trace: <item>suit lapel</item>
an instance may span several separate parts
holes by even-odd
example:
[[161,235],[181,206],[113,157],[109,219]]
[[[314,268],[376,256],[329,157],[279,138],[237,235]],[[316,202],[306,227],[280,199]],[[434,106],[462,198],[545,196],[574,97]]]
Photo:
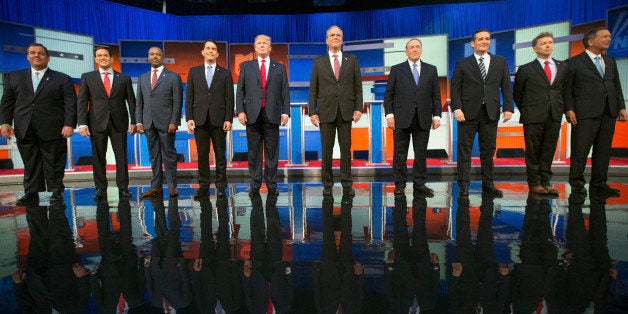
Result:
[[585,65],[589,70],[594,72],[595,76],[600,79],[604,79],[603,78],[598,71],[596,67],[594,62],[585,51],[585,52],[582,53]]
[[[328,70],[329,74],[334,80],[336,79],[335,76],[330,60],[329,54],[327,53],[323,58],[324,68]],[[342,69],[342,64],[341,66],[341,71]],[[340,78],[340,75],[339,76]]]
[[[167,70],[164,68],[161,73],[157,80],[153,89],[154,90],[156,90],[162,81],[165,80],[167,74]],[[150,80],[149,82],[149,87],[150,85]]]
[[[345,71],[345,70],[348,66],[349,57],[348,57],[344,54],[343,53],[342,60],[342,61],[338,77],[338,80],[340,80],[340,79]],[[333,74],[333,69],[332,72]],[[331,67],[331,64],[330,65]]]
[[[477,60],[475,57],[475,55],[471,55],[467,60],[473,71],[479,80],[482,81],[482,77]],[[487,79],[488,77],[488,72],[487,74]]]
[[[100,70],[96,70],[94,73],[93,78],[100,91],[106,96],[106,91],[104,87],[104,83],[102,79],[100,74]],[[114,78],[116,76],[116,72],[112,70],[110,74],[113,74],[109,77],[112,81],[111,95],[113,92],[116,81]],[[112,95],[108,96],[109,97]]]
[[537,75],[540,75],[550,86],[551,84],[547,79],[547,77],[544,70],[538,60],[535,59],[533,62],[535,63],[534,68],[537,73]]
[[[41,79],[37,89],[34,93],[34,95],[33,99],[37,98],[37,97],[42,90],[46,85],[48,82],[52,77],[52,70],[49,69],[51,68],[48,68],[45,73],[43,77]],[[32,86],[32,79],[31,81],[31,88]]]

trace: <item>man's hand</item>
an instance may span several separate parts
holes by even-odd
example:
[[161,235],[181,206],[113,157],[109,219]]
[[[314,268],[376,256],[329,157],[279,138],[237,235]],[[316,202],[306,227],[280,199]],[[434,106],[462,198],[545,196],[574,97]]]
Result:
[[137,131],[138,133],[143,134],[144,132],[144,126],[142,125],[136,125]]
[[319,117],[318,115],[314,115],[310,116],[311,123],[316,127],[319,127],[320,122]]
[[72,268],[74,275],[78,278],[84,277],[85,275],[89,274],[89,270],[82,265],[78,263],[74,263],[72,266]]
[[11,140],[12,136],[14,133],[14,131],[11,125],[7,124],[3,124],[1,128],[1,135],[7,139],[7,140]]
[[618,120],[621,121],[628,121],[628,111],[627,113],[626,109],[621,109],[618,114]]
[[572,110],[565,112],[566,120],[573,125],[576,125],[577,123],[576,115],[574,111]]
[[79,128],[79,132],[81,136],[86,137],[87,137],[91,134],[90,133],[87,127],[81,127],[83,128]]
[[22,269],[19,269],[12,274],[12,279],[15,284],[18,284],[22,282],[25,278],[25,274]]
[[432,129],[435,130],[439,127],[441,123],[440,120],[441,119],[433,119],[432,122]]
[[136,126],[135,124],[131,124],[129,127],[129,131],[127,131],[131,134],[129,135],[134,135],[136,132]]
[[193,269],[198,272],[201,271],[202,267],[202,258],[198,258],[194,260]]
[[286,115],[282,115],[281,118],[281,125],[283,126],[287,125],[289,118],[290,117]]
[[356,123],[360,120],[362,113],[361,111],[354,111],[353,116],[353,121]]
[[459,122],[465,122],[465,116],[461,109],[454,111],[454,118]]
[[247,121],[246,113],[244,112],[242,112],[238,114],[238,118],[239,122],[243,125],[246,125]]
[[512,112],[508,111],[504,111],[503,114],[503,122],[506,122],[510,120],[513,114]]
[[387,123],[387,127],[391,128],[394,132],[395,128],[395,119],[394,117],[390,117],[386,119]]
[[170,123],[168,126],[168,128],[167,133],[171,135],[175,134],[177,130],[177,127],[175,123]]
[[456,277],[462,276],[461,275],[463,269],[463,267],[461,263],[452,263],[452,275]]
[[62,129],[61,133],[63,137],[67,139],[68,138],[72,136],[74,132],[74,128],[70,126],[64,126]]
[[195,130],[195,124],[194,120],[188,120],[187,123],[187,127],[190,134],[194,134],[195,133],[194,128]]
[[227,121],[226,120],[223,124],[223,131],[226,132],[230,131],[231,129],[231,122]]

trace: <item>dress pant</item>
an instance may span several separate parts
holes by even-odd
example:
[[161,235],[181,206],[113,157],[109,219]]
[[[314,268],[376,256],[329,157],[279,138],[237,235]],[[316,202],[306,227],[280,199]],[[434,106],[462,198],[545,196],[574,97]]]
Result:
[[148,146],[151,164],[152,174],[151,185],[151,189],[161,189],[163,184],[162,161],[164,166],[166,175],[166,181],[169,189],[176,188],[177,184],[177,154],[175,146],[175,138],[176,134],[169,134],[164,130],[159,130],[153,126],[150,128],[145,130]]
[[106,189],[108,185],[106,174],[106,156],[108,139],[110,140],[114,153],[116,164],[116,183],[118,188],[123,189],[127,189],[129,184],[127,150],[127,138],[126,129],[122,132],[118,132],[110,121],[106,132],[97,132],[91,131],[91,139],[93,159],[93,170],[95,187],[98,189]]
[[342,187],[351,187],[353,182],[351,175],[351,137],[352,121],[343,121],[340,111],[338,111],[335,122],[325,123],[320,123],[320,127],[322,154],[322,173],[321,177],[324,187],[332,187],[334,183],[333,176],[332,163],[333,149],[335,142],[336,131],[338,131],[338,138],[341,156],[340,162],[341,180]]
[[197,147],[199,176],[199,184],[201,189],[208,189],[210,185],[210,170],[209,163],[210,141],[214,148],[214,152],[216,172],[215,182],[216,188],[221,189],[225,188],[227,184],[226,173],[226,167],[227,163],[225,154],[226,148],[226,133],[221,126],[208,125],[210,120],[208,118],[206,124],[195,129],[195,139]]
[[487,114],[485,105],[483,105],[481,111],[476,119],[458,123],[458,143],[457,152],[458,156],[457,167],[458,182],[461,184],[468,184],[470,180],[471,160],[471,155],[475,134],[478,133],[480,152],[482,186],[492,186],[494,178],[494,166],[493,159],[496,148],[496,138],[498,121],[491,121]]
[[411,124],[407,129],[397,128],[394,131],[394,154],[393,159],[394,177],[395,185],[405,187],[407,178],[407,158],[409,147],[410,137],[412,137],[414,151],[413,180],[415,187],[420,186],[425,184],[427,180],[426,167],[426,154],[429,137],[429,130],[423,130],[419,125],[416,110],[413,113],[413,119]]
[[265,109],[262,109],[256,122],[251,124],[247,124],[246,128],[248,149],[248,163],[251,180],[250,185],[251,189],[259,189],[262,183],[262,155],[264,158],[264,179],[268,189],[275,189],[277,185],[276,179],[278,163],[279,145],[279,125],[270,122],[267,116]]
[[578,119],[577,124],[572,126],[571,131],[571,150],[569,180],[570,185],[580,187],[585,184],[584,171],[589,152],[593,146],[590,186],[598,186],[606,184],[608,175],[608,169],[610,158],[610,151],[615,127],[616,119],[607,114],[598,118],[588,119]]
[[524,124],[525,154],[527,180],[530,187],[541,185],[542,186],[548,186],[552,177],[551,167],[561,126],[560,122],[552,120],[552,118],[548,116],[547,120],[543,123],[530,123]]
[[37,136],[36,130],[36,126],[31,125],[23,139],[17,141],[17,146],[24,164],[24,175],[23,184],[25,193],[36,193],[41,191],[58,192],[63,192],[64,188],[63,179],[67,156],[67,139],[43,140]]

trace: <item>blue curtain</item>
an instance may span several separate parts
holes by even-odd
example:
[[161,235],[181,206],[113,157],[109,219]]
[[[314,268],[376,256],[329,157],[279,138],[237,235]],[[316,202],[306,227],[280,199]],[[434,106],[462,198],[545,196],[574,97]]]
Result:
[[429,5],[395,9],[359,12],[292,15],[235,15],[207,16],[175,16],[112,3],[102,0],[54,0],[0,0],[0,20],[83,34],[92,35],[97,43],[117,43],[122,39],[185,40],[203,40],[208,38],[233,43],[250,43],[257,34],[264,33],[272,37],[273,42],[323,42],[326,29],[331,25],[338,25],[343,29],[346,40],[398,37],[427,34],[449,34],[450,39],[470,36],[475,29],[486,28],[493,32],[560,21],[571,20],[574,25],[605,19],[607,9],[627,4],[627,0],[516,0],[440,5]]

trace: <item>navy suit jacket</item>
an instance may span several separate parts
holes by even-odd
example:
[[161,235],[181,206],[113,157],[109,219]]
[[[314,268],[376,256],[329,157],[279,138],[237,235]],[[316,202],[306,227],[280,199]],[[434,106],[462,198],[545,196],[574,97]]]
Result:
[[435,66],[425,63],[421,61],[421,65],[419,85],[416,85],[414,79],[409,63],[406,61],[392,67],[388,78],[384,100],[384,105],[386,114],[394,113],[395,119],[395,126],[399,128],[409,128],[413,119],[413,114],[417,115],[418,120],[420,127],[424,130],[430,130],[433,116],[441,116],[442,110],[437,70]]
[[[248,123],[252,124],[256,122],[261,111],[261,102],[263,98],[260,71],[257,59],[241,63],[236,95],[236,113],[245,112]],[[271,59],[269,65],[267,65],[267,75],[265,97],[265,112],[270,122],[276,124],[280,124],[282,114],[290,115],[290,106],[289,83],[285,66]]]
[[136,123],[142,123],[145,129],[149,129],[153,124],[158,130],[167,131],[169,123],[173,123],[179,126],[182,107],[182,82],[180,76],[176,73],[168,70],[164,68],[157,81],[153,90],[150,87],[152,70],[140,75],[137,86],[137,96]]
[[[131,124],[135,124],[135,113],[136,101],[133,89],[131,78],[123,73],[115,71],[111,71],[112,86],[110,96],[107,96],[101,76],[100,70],[84,73],[81,78],[81,85],[79,89],[78,102],[78,125],[88,125],[91,130],[97,132],[106,132],[110,121],[118,132],[126,132],[129,125],[129,115],[130,115]],[[127,109],[127,101],[128,103],[128,112]]]
[[48,68],[40,81],[37,91],[34,91],[31,76],[31,68],[11,72],[4,75],[4,90],[0,104],[0,124],[14,124],[15,135],[18,142],[24,138],[30,125],[37,125],[36,132],[37,137],[44,140],[52,140],[63,139],[61,131],[64,126],[75,127],[77,118],[76,94],[71,77],[63,73]]
[[486,81],[483,81],[477,61],[474,55],[459,60],[456,65],[451,82],[451,104],[453,110],[461,109],[467,120],[474,120],[479,114],[483,104],[483,99],[485,99],[487,112],[490,119],[494,121],[498,120],[500,115],[500,97],[499,93],[501,89],[503,101],[503,111],[514,112],[512,88],[507,60],[503,57],[490,54],[490,64],[487,72]]
[[[187,95],[186,102],[186,120],[194,120],[196,126],[203,126],[208,123],[216,127],[222,127],[225,121],[232,122],[233,118],[234,96],[232,75],[230,71],[216,64],[212,81],[211,86],[207,88],[207,81],[205,73],[205,64],[190,68],[186,88]],[[209,116],[209,121],[206,120]]]
[[604,78],[599,73],[586,51],[566,61],[569,65],[569,71],[565,85],[565,92],[564,96],[565,104],[565,111],[574,110],[578,119],[596,118],[603,115],[606,106],[608,106],[611,116],[617,117],[619,110],[625,109],[625,104],[619,77],[619,73],[615,59],[607,55],[602,55],[606,67]]
[[561,122],[564,106],[563,93],[564,83],[567,75],[568,67],[566,63],[555,60],[557,71],[553,84],[549,82],[543,68],[537,59],[520,67],[516,73],[513,96],[521,114],[519,123],[545,123],[549,114],[553,121]]

